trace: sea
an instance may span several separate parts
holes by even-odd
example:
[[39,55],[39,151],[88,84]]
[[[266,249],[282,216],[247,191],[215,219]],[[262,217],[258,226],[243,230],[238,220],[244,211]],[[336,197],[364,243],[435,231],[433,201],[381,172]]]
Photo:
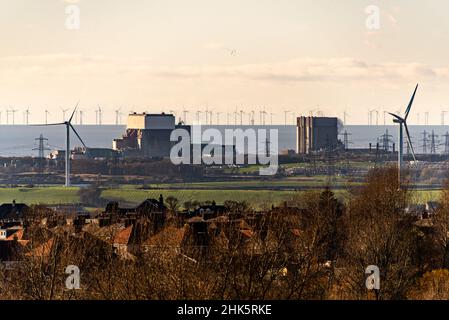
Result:
[[[0,156],[9,157],[38,156],[38,139],[42,133],[45,140],[45,153],[48,154],[52,150],[65,149],[65,126],[46,126],[42,127],[21,125],[0,125]],[[344,134],[346,130],[350,148],[368,148],[371,142],[374,147],[380,137],[388,132],[390,140],[397,144],[398,126],[392,125],[385,126],[381,125],[346,125],[340,129],[340,139],[344,141]],[[120,137],[126,132],[126,126],[122,125],[76,125],[75,128],[88,147],[97,148],[112,148],[112,140]],[[433,130],[436,149],[436,153],[443,153],[445,149],[446,135],[449,131],[449,126],[437,125],[411,125],[409,127],[412,143],[417,154],[423,153],[423,144],[424,130],[427,134],[427,150],[430,151],[430,138]],[[271,125],[263,126],[257,125],[253,126],[215,125],[213,126],[202,126],[203,130],[209,128],[218,128],[222,133],[226,129],[234,129],[239,128],[243,130],[250,128],[259,129],[278,129],[278,144],[279,150],[291,149],[296,151],[296,125]],[[82,145],[75,135],[71,132],[71,148]]]

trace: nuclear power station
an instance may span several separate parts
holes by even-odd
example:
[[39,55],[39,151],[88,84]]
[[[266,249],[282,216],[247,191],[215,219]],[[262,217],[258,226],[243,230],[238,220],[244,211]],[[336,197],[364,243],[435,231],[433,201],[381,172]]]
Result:
[[335,148],[338,144],[338,119],[333,117],[324,117],[302,116],[297,118],[297,152],[300,154],[308,154],[315,151],[325,150],[331,148]]
[[120,152],[124,157],[169,157],[171,148],[175,142],[170,142],[170,136],[173,130],[180,128],[190,131],[190,126],[180,125],[176,125],[175,115],[169,114],[159,114],[133,113],[128,115],[126,132],[121,138],[113,140],[113,149]]

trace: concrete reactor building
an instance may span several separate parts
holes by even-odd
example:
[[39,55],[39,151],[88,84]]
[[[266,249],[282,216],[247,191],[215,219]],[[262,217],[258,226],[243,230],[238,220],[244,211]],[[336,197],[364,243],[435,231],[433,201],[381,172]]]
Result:
[[173,130],[177,128],[187,128],[186,126],[176,125],[174,115],[165,113],[159,114],[133,113],[128,116],[126,132],[121,139],[113,139],[113,149],[120,152],[125,156],[132,157],[169,157],[171,148],[175,142],[170,142],[170,136]]
[[297,152],[300,154],[308,154],[315,151],[325,150],[329,148],[335,148],[338,144],[338,119],[333,117],[309,117],[302,116],[297,118]]

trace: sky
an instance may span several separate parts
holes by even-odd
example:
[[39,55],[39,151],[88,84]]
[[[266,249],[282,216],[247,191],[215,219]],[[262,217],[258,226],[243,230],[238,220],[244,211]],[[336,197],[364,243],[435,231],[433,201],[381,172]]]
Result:
[[343,118],[345,111],[347,124],[367,124],[369,110],[378,110],[379,124],[383,124],[383,111],[404,111],[415,85],[420,85],[410,117],[410,124],[424,124],[424,113],[429,111],[429,123],[441,124],[441,112],[449,109],[449,2],[443,0],[421,1],[399,0],[313,0],[91,0],[0,0],[0,101],[1,123],[6,123],[6,109],[17,109],[16,124],[23,121],[23,110],[30,108],[30,122],[39,123],[44,120],[44,110],[49,110],[49,121],[62,121],[61,108],[72,108],[79,100],[84,116],[84,123],[95,123],[95,110],[99,104],[104,111],[102,123],[114,123],[117,108],[125,114],[130,111],[165,112],[175,111],[178,116],[183,117],[182,109],[189,110],[186,121],[196,120],[196,110],[213,110],[215,123],[218,111],[220,123],[226,123],[227,112],[232,122],[236,110],[245,112],[243,123],[248,122],[250,112],[255,110],[255,122],[259,122],[261,109],[267,111],[266,122],[284,123],[286,110],[288,123],[293,125],[295,115],[321,114]]

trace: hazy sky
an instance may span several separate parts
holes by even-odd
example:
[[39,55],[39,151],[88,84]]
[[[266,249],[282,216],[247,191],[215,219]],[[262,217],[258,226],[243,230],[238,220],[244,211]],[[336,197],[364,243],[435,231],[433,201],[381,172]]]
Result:
[[[156,112],[174,110],[180,115],[183,108],[191,110],[188,120],[193,120],[195,110],[213,109],[222,112],[259,110],[264,107],[268,113],[273,112],[275,122],[284,123],[284,110],[293,110],[296,116],[319,108],[324,114],[342,116],[345,109],[348,113],[348,123],[367,123],[367,110],[378,108],[379,122],[383,123],[382,110],[396,111],[405,108],[415,84],[419,81],[420,87],[410,119],[416,124],[419,112],[423,124],[424,112],[430,111],[430,122],[439,124],[441,111],[449,108],[449,2],[445,0],[420,1],[306,0],[155,0],[0,0],[0,110],[5,124],[5,110],[12,106],[22,110],[30,105],[32,122],[43,122],[43,109],[50,109],[52,120],[61,120],[60,106],[71,107],[80,99],[87,123],[95,121],[94,107],[99,103],[108,111],[104,116],[104,122],[114,122],[113,111],[120,105],[125,113],[131,110]],[[380,9],[380,28],[369,29],[366,21],[374,15],[365,11],[372,4]],[[80,28],[73,30],[66,27],[74,16],[72,11],[66,12],[67,6],[76,4],[80,11]],[[22,114],[16,115],[17,122],[22,122]],[[221,123],[226,121],[226,114],[221,116]]]

